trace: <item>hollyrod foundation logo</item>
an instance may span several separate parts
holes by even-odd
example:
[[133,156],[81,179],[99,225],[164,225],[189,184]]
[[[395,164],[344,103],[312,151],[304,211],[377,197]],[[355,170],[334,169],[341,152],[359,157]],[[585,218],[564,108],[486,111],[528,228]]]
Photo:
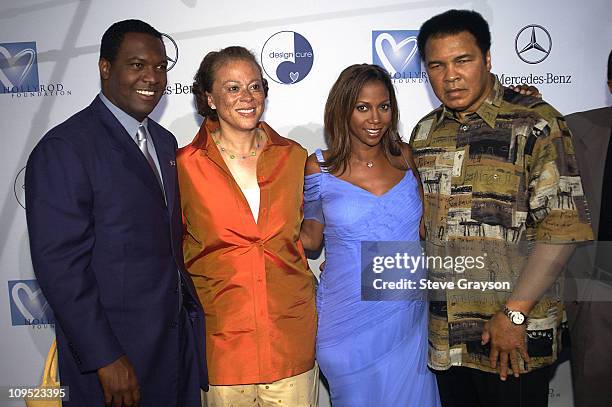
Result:
[[427,83],[427,78],[426,74],[421,68],[421,60],[417,45],[417,40],[418,30],[389,30],[387,31],[372,31],[372,46],[373,64],[377,65],[385,69],[396,83]]
[[264,44],[261,55],[261,60],[264,71],[273,81],[283,84],[294,84],[306,78],[312,68],[314,59],[314,53],[312,47],[306,38],[297,32],[289,31],[281,31],[271,36]]
[[60,83],[55,83],[41,84],[39,79],[37,49],[36,42],[15,42],[11,43],[0,43],[0,94],[11,94],[11,98],[21,98],[47,96],[60,96],[71,95],[71,91],[65,89],[64,84]]
[[44,297],[40,288],[36,280],[13,280],[8,282],[8,287],[10,302],[10,308],[12,323],[13,326],[22,326],[54,324],[54,316],[47,301]]
[[39,88],[39,83],[36,46],[36,42],[17,42],[13,43],[0,43],[0,93],[13,93],[17,92],[21,89],[26,89],[30,90]]

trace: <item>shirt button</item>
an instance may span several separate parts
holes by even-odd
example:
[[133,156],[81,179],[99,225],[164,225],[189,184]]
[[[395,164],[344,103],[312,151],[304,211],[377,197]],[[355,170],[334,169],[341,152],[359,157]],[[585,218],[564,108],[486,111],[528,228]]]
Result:
[[467,125],[462,125],[460,129],[463,131],[467,131],[469,128],[469,126]]

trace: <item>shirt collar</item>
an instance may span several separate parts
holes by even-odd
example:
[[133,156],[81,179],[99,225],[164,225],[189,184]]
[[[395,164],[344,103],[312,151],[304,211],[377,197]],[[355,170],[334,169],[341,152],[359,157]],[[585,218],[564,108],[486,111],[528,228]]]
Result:
[[[494,128],[496,119],[503,100],[504,88],[501,84],[497,76],[498,75],[491,74],[494,82],[491,90],[488,96],[474,113],[480,117],[489,127]],[[445,118],[456,120],[458,120],[454,112],[443,105],[436,122],[436,127],[442,124]]]
[[[207,150],[212,146],[213,140],[208,136],[219,128],[219,122],[214,120],[206,119],[200,128],[191,145],[200,149]],[[258,128],[264,131],[268,139],[266,146],[276,145],[279,146],[289,146],[290,142],[281,136],[265,122],[261,121],[258,125]]]
[[127,132],[134,141],[136,141],[138,128],[142,124],[148,131],[148,117],[143,120],[142,123],[138,121],[131,116],[115,105],[100,91],[99,96],[101,100],[105,105],[117,119]]

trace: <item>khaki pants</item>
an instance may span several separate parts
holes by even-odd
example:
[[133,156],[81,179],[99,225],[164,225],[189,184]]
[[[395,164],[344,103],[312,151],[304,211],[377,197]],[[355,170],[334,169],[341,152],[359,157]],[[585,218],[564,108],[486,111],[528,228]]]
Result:
[[317,364],[313,369],[298,375],[276,381],[272,383],[244,385],[209,386],[209,391],[203,394],[203,406],[212,407],[269,407],[274,406],[303,407],[316,407],[318,401],[319,369]]

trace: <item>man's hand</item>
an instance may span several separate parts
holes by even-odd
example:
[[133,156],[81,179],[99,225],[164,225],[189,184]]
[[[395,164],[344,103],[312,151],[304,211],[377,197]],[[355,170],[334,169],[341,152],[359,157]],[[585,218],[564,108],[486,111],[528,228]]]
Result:
[[511,87],[512,90],[523,95],[536,97],[541,99],[542,95],[537,87],[524,84],[523,84]]
[[508,373],[508,362],[510,359],[510,364],[515,377],[519,377],[520,372],[519,361],[519,354],[525,362],[529,363],[529,358],[526,347],[526,324],[522,325],[514,325],[503,312],[498,312],[485,324],[482,335],[482,344],[485,345],[490,341],[490,346],[491,350],[489,355],[490,365],[493,369],[497,368],[497,362],[499,358],[499,368],[501,380],[505,381]]
[[132,365],[125,355],[108,365],[98,369],[97,373],[104,392],[105,405],[108,407],[134,407],[138,405],[140,401],[140,390],[135,371]]

